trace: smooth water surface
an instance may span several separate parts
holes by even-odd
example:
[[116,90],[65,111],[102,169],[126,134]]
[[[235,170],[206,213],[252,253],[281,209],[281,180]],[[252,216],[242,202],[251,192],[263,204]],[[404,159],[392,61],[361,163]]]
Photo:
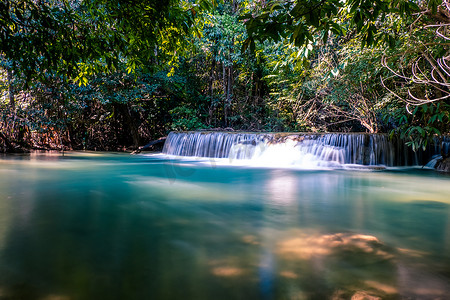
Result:
[[338,170],[292,170],[219,166],[213,160],[201,163],[194,160],[166,160],[159,157],[142,155],[83,153],[0,156],[0,299],[352,299],[362,299],[371,296],[386,299],[446,299],[450,294],[450,177],[427,170],[412,169],[376,171]]

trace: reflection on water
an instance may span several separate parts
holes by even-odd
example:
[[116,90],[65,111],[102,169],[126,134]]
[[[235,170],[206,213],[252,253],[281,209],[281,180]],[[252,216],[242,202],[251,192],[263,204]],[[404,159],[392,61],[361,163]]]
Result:
[[424,170],[391,170],[380,172],[333,170],[301,171],[297,170],[253,169],[201,164],[194,161],[170,161],[152,157],[115,154],[66,153],[47,156],[42,154],[0,157],[0,299],[399,299],[444,299],[450,292],[450,178]]

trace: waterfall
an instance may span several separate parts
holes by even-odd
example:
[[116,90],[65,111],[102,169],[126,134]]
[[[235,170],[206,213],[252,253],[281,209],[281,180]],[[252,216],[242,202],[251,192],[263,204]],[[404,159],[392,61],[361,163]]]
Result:
[[228,158],[231,148],[236,145],[244,145],[247,143],[252,143],[255,145],[271,137],[267,134],[239,133],[215,132],[171,132],[167,138],[163,149],[163,153],[172,155],[217,158]]
[[250,161],[254,163],[276,165],[330,166],[347,164],[366,165],[402,166],[425,164],[437,150],[428,153],[422,152],[414,152],[405,145],[405,141],[398,138],[391,139],[384,134],[344,133],[326,133],[322,134],[304,133],[254,133],[232,132],[216,132],[202,131],[200,132],[170,132],[164,146],[163,153],[169,155],[214,158],[225,158],[237,162]]
[[445,135],[438,138],[436,137],[434,141],[434,153],[438,155],[442,154],[441,153],[441,148],[439,147],[442,147],[442,152],[447,154],[450,153],[450,135]]

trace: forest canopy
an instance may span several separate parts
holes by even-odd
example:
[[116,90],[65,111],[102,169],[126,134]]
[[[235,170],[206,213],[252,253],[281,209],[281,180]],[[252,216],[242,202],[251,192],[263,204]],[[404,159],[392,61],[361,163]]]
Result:
[[115,0],[0,0],[0,10],[1,110],[0,149],[7,151],[25,148],[114,150],[131,149],[164,135],[171,130],[189,130],[213,128],[231,128],[235,130],[268,131],[356,132],[387,133],[400,136],[414,149],[425,147],[437,136],[449,134],[450,112],[450,47],[450,5],[448,1],[366,0],[231,1]]

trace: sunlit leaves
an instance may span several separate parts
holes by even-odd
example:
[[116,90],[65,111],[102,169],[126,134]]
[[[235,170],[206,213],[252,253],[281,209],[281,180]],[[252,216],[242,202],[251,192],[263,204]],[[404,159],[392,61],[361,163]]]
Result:
[[[395,36],[379,32],[379,26],[389,14],[396,14],[402,18],[409,18],[420,10],[415,0],[396,0],[392,1],[382,0],[347,0],[343,1],[335,0],[320,1],[316,0],[298,0],[294,2],[276,1],[269,1],[264,7],[248,13],[241,17],[245,24],[249,36],[242,46],[244,51],[256,40],[262,41],[268,39],[277,41],[281,38],[289,37],[292,43],[298,46],[314,41],[314,35],[320,32],[325,43],[331,33],[338,35],[346,31],[349,26],[354,29],[360,36],[363,46],[371,46],[383,42],[393,47]],[[435,11],[440,1],[428,1],[429,8]]]
[[238,22],[237,16],[235,15],[224,13],[217,13],[207,16],[207,22],[203,28],[203,37],[201,41],[202,45],[201,45],[209,54],[213,56],[215,61],[225,64],[227,67],[239,62],[243,59],[240,49],[243,42],[246,36],[242,23]]
[[[148,0],[131,2],[123,0],[36,1],[32,0],[19,0],[15,1],[2,1],[0,5],[0,52],[13,62],[13,66],[18,72],[25,74],[29,81],[33,78],[44,79],[42,72],[54,72],[70,79],[85,80],[86,76],[80,65],[93,64],[96,69],[101,65],[101,72],[113,72],[122,65],[131,72],[138,68],[158,55],[174,56],[177,49],[181,49],[191,32],[195,30],[196,19],[202,9],[209,9],[214,5],[214,1],[202,0],[195,3],[166,0]],[[160,47],[159,51],[155,54],[155,47]]]

